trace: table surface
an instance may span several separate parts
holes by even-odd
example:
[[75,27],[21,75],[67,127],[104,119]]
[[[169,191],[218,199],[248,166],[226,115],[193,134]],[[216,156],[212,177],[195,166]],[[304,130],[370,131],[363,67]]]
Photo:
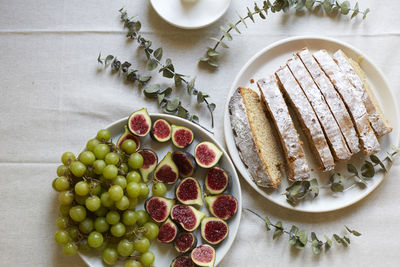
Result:
[[[153,41],[154,46],[163,46],[165,56],[173,59],[177,71],[197,77],[197,85],[211,95],[211,99],[217,104],[215,136],[223,144],[223,107],[230,84],[238,71],[253,54],[273,42],[288,37],[300,35],[330,36],[349,43],[366,53],[385,73],[392,89],[399,95],[400,33],[399,1],[359,1],[362,8],[370,7],[371,12],[365,22],[358,18],[351,21],[348,17],[329,18],[318,13],[300,13],[276,14],[269,16],[267,20],[249,24],[249,28],[240,36],[233,32],[234,39],[221,62],[222,66],[216,71],[198,65],[197,59],[202,56],[206,47],[211,44],[208,37],[219,35],[219,25],[236,19],[236,11],[244,15],[246,5],[252,6],[253,1],[233,0],[228,12],[214,24],[207,28],[195,31],[181,30],[168,25],[154,12],[148,1],[38,0],[29,3],[21,0],[0,0],[0,113],[0,149],[0,213],[1,217],[0,266],[86,266],[79,256],[66,257],[55,243],[53,237],[58,210],[57,196],[50,186],[63,151],[79,152],[85,141],[93,136],[97,130],[145,105],[152,112],[159,112],[155,102],[144,99],[137,87],[123,83],[117,75],[111,75],[109,71],[99,71],[96,60],[99,52],[116,55],[122,60],[129,60],[142,70],[146,62],[134,44],[127,42],[117,12],[122,6],[142,21],[143,33]],[[360,231],[364,235],[353,239],[349,248],[335,246],[330,251],[319,256],[313,256],[310,249],[298,251],[290,247],[285,236],[273,242],[271,233],[265,231],[264,224],[249,213],[243,212],[241,225],[234,244],[220,266],[333,266],[399,266],[400,232],[400,199],[397,195],[400,187],[400,165],[396,163],[387,179],[366,199],[343,210],[321,214],[304,214],[281,208],[261,197],[242,178],[243,206],[282,221],[288,226],[293,223],[304,229],[322,234],[343,233],[344,224]],[[208,123],[208,113],[200,107],[197,111],[204,125]],[[167,85],[168,80],[159,79]]]

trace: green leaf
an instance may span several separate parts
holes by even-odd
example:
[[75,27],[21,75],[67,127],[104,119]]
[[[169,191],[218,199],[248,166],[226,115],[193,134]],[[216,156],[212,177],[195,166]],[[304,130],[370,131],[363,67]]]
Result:
[[266,228],[268,232],[269,231],[271,230],[270,225],[270,219],[267,217],[265,217]]
[[324,0],[323,5],[323,7],[326,13],[329,14],[330,14],[332,10],[332,6],[330,1],[328,0]]
[[233,23],[229,22],[228,21],[229,26],[233,29],[239,34],[241,34],[241,32],[239,30]]
[[214,57],[219,55],[219,53],[212,49],[207,52],[208,56],[213,57]]
[[166,87],[168,88],[162,89],[158,92],[161,94],[165,94],[163,95],[168,96],[172,93],[172,88],[170,87]]
[[365,19],[367,15],[370,11],[370,10],[368,7],[364,12],[363,19]]
[[103,64],[103,61],[101,59],[101,54],[100,52],[97,59],[98,63]]
[[205,57],[203,57],[199,59],[201,62],[206,62],[211,58]]
[[165,97],[165,95],[164,94],[158,94],[157,97],[159,107],[163,102]]
[[357,168],[352,164],[347,164],[347,168],[348,172],[355,174],[357,176],[359,176]]
[[178,111],[177,115],[182,118],[187,119],[188,113],[188,111],[184,108],[181,106],[178,107]]
[[325,251],[328,251],[332,245],[332,241],[328,236],[324,235],[325,241],[326,239],[325,246]]
[[308,235],[306,231],[304,230],[303,230],[298,233],[299,239],[300,242],[305,246],[307,244],[308,240]]
[[297,234],[299,229],[294,225],[293,224],[289,233],[290,237],[289,238],[289,245],[290,243],[293,247],[296,243],[297,239]]
[[[130,70],[126,76],[126,80],[130,82],[134,82],[138,79],[137,76],[137,75],[135,70],[131,70],[131,72]],[[140,79],[141,78],[143,77],[139,77],[139,81]],[[151,76],[148,77],[150,77],[149,79],[150,81]]]
[[252,20],[253,23],[255,23],[253,16],[253,14],[247,6],[248,14],[247,12],[248,17]]
[[295,7],[296,10],[300,10],[304,8],[305,4],[305,0],[298,0]]
[[187,87],[187,91],[189,95],[192,95],[193,90],[195,85],[195,81],[196,77],[195,77],[188,83]]
[[153,54],[155,58],[159,61],[161,60],[163,53],[163,51],[161,47],[159,48],[157,48],[154,52]]
[[144,83],[148,82],[151,78],[151,76],[140,76],[139,79],[140,82]]
[[340,183],[332,183],[330,188],[332,192],[343,192],[344,188],[344,186]]
[[315,241],[319,241],[315,233],[316,232],[311,232],[311,240],[313,241],[317,240]]
[[115,58],[111,64],[111,69],[114,71],[119,71],[121,67],[121,62]]
[[214,103],[210,103],[208,106],[209,110],[212,112],[215,110],[216,106],[216,104]]
[[312,249],[313,254],[315,255],[319,255],[321,252],[321,246],[320,246],[318,241],[317,240],[313,240],[312,243],[311,247]]
[[350,9],[350,5],[349,1],[345,1],[340,5],[341,7],[341,12],[343,15],[347,15],[349,13]]
[[354,10],[351,16],[351,20],[352,19],[358,15],[359,14],[359,10],[357,9],[355,10]]
[[316,198],[318,196],[319,192],[318,182],[316,178],[315,178],[311,180],[310,181],[310,188],[311,192],[315,193],[314,194],[314,198]]
[[348,236],[344,235],[343,238],[348,244],[352,243],[350,242],[350,238]]
[[240,19],[240,21],[247,29],[247,25],[243,17],[241,16],[239,16],[241,15],[237,13],[237,14]]
[[159,94],[160,88],[161,88],[159,84],[152,84],[147,86],[146,86],[143,91],[145,96],[149,98],[157,98],[158,92]]
[[199,119],[198,116],[194,115],[193,114],[190,118],[190,122],[191,121],[198,124],[199,123]]
[[174,67],[172,64],[168,66],[163,70],[163,77],[169,78],[173,78],[174,76]]
[[366,177],[367,178],[371,178],[375,175],[375,171],[374,167],[372,163],[366,160],[362,166],[361,168],[361,172],[362,176]]
[[232,37],[226,30],[223,26],[220,26],[220,29],[222,33],[225,37],[226,38],[230,41],[232,41]]
[[225,42],[221,41],[220,40],[220,45],[224,48],[229,48],[229,47]]
[[313,6],[315,2],[315,0],[306,0],[305,5],[308,10],[312,10]]
[[335,241],[339,244],[342,244],[343,242],[342,238],[340,238],[337,234],[333,234],[333,237]]
[[180,87],[182,84],[182,78],[181,76],[176,74],[174,77],[175,88],[176,87]]
[[174,98],[168,101],[167,104],[166,109],[171,112],[175,111],[178,107],[180,104],[179,98],[175,97],[177,98]]
[[283,233],[282,222],[280,221],[279,220],[276,224],[276,228],[273,234],[273,239],[275,239],[282,235]]
[[375,164],[379,164],[379,165],[385,173],[386,171],[387,173],[387,170],[384,164],[377,156],[373,155],[370,156],[371,161],[375,163]]
[[206,62],[211,66],[217,68],[219,66],[217,60],[213,58],[208,61]]
[[345,226],[345,227],[347,231],[355,236],[361,236],[361,232],[360,234],[359,232],[355,230],[351,230],[349,227]]
[[197,103],[199,104],[203,102],[204,101],[204,97],[202,92],[200,91],[197,95]]
[[147,63],[147,70],[151,71],[157,68],[158,67],[158,63],[153,59],[150,59]]

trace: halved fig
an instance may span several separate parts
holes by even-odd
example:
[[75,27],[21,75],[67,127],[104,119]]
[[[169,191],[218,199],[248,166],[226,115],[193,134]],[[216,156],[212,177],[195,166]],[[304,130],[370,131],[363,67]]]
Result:
[[157,239],[160,242],[166,243],[170,243],[174,241],[177,235],[178,231],[178,229],[176,225],[172,220],[168,219],[160,226],[159,231],[159,233]]
[[152,219],[158,223],[163,222],[167,219],[170,213],[171,209],[175,202],[175,200],[162,197],[153,196],[146,200],[145,204],[145,208],[147,212]]
[[229,182],[229,177],[225,170],[219,167],[213,167],[208,170],[205,180],[205,187],[207,192],[213,195],[215,195],[223,193],[227,187]]
[[154,172],[154,177],[157,181],[162,182],[168,184],[172,184],[176,182],[178,178],[179,174],[177,166],[175,164],[172,159],[172,155],[169,151],[165,156],[160,162],[156,168]]
[[156,140],[160,142],[165,142],[169,140],[170,140],[172,131],[170,124],[165,120],[163,119],[159,119],[154,122],[152,127],[151,136]]
[[188,177],[193,175],[196,169],[197,165],[194,158],[190,153],[180,151],[176,151],[172,153],[172,159],[176,165],[179,171],[179,175],[184,178],[184,177]]
[[191,258],[194,263],[199,266],[210,267],[210,266],[214,266],[215,258],[215,252],[214,248],[207,244],[204,244],[200,246],[195,248],[191,253]]
[[137,111],[133,112],[130,116],[128,120],[128,128],[131,133],[137,136],[145,136],[150,132],[152,123],[149,115],[146,108],[144,108]]
[[199,227],[201,221],[206,214],[194,208],[194,207],[181,204],[180,204],[173,206],[171,210],[171,218],[182,226],[183,229],[189,232],[191,232],[198,228],[198,225]]
[[177,252],[182,253],[186,253],[192,250],[197,244],[197,239],[195,235],[193,233],[189,232],[181,232],[177,237],[174,243],[174,246]]
[[188,146],[192,143],[194,139],[194,135],[191,129],[188,128],[183,126],[178,126],[173,124],[172,127],[172,141],[175,146],[179,148],[184,148]]
[[176,197],[181,204],[192,205],[198,205],[202,207],[203,203],[201,195],[201,188],[199,184],[195,178],[191,177],[187,177],[180,182],[176,189]]
[[148,176],[153,172],[157,165],[158,159],[157,154],[153,151],[149,149],[143,149],[138,151],[138,153],[142,155],[143,159],[143,164],[141,168],[139,170],[141,174],[143,181],[146,182],[148,181]]
[[214,217],[207,217],[209,218],[204,218],[201,223],[201,234],[204,240],[210,244],[215,245],[219,244],[221,242],[227,237],[229,232],[229,228],[226,222],[221,219]]
[[231,195],[227,194],[222,194],[224,195],[213,196],[209,196],[205,197],[205,200],[208,206],[210,213],[216,217],[221,218],[219,219],[227,220],[233,216],[237,211],[238,207],[238,204],[236,198]]
[[134,141],[136,144],[136,150],[137,152],[140,148],[141,142],[140,144],[140,139],[136,136],[131,133],[130,132],[127,125],[124,125],[124,132],[119,138],[117,142],[117,146],[120,150],[121,149],[122,143],[126,140],[130,139]]
[[172,262],[170,266],[171,267],[193,267],[195,266],[192,260],[189,256],[177,256]]
[[223,153],[213,143],[205,141],[198,144],[195,149],[195,159],[198,165],[204,168],[210,168],[216,165],[220,159]]

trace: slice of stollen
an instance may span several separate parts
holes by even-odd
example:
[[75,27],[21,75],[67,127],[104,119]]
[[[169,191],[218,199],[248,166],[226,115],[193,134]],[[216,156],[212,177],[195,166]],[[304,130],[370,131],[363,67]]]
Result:
[[361,98],[367,111],[369,120],[372,127],[378,137],[384,136],[392,131],[392,129],[388,122],[385,118],[383,113],[370,87],[366,80],[366,75],[357,62],[348,57],[342,50],[339,50],[333,54],[333,58],[340,68],[345,74],[348,79],[352,84]]
[[369,123],[367,111],[360,96],[354,91],[356,90],[329,54],[324,50],[320,50],[313,54],[314,57],[322,69],[329,78],[344,102],[351,116],[365,154],[368,155],[378,152],[380,150],[380,146],[374,132]]
[[316,158],[319,162],[320,167],[322,171],[329,171],[334,169],[335,165],[334,160],[327,141],[317,117],[310,103],[288,67],[284,66],[277,71],[276,74],[280,84],[280,88],[283,93],[295,112],[309,141],[312,150]]
[[283,166],[278,140],[274,135],[273,127],[267,118],[262,104],[259,95],[251,89],[243,88],[239,88],[234,93],[230,100],[229,105],[230,119],[234,135],[234,139],[239,152],[240,157],[247,168],[252,178],[256,184],[262,187],[277,187],[281,181],[281,172],[280,170]]
[[257,84],[261,94],[262,100],[270,117],[271,117],[279,136],[286,159],[286,171],[288,179],[292,181],[303,180],[310,177],[310,171],[300,139],[289,113],[288,109],[277,83],[276,76],[272,75],[264,79],[259,80]]

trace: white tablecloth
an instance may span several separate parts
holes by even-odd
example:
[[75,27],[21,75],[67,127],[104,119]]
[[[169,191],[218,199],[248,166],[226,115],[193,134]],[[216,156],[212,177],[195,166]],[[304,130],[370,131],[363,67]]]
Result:
[[[180,30],[169,25],[156,14],[147,1],[43,0],[30,1],[14,0],[0,0],[0,134],[0,217],[0,266],[85,266],[78,256],[66,257],[54,242],[55,220],[58,216],[57,197],[50,186],[63,151],[78,152],[86,141],[99,129],[145,105],[152,112],[158,112],[156,103],[144,99],[137,88],[123,83],[117,75],[110,75],[109,71],[98,72],[96,59],[99,52],[116,54],[121,60],[127,59],[142,69],[145,61],[134,44],[127,42],[119,18],[118,8],[126,7],[131,15],[137,15],[142,22],[145,35],[154,41],[154,46],[162,46],[166,57],[172,58],[177,71],[197,77],[197,85],[209,93],[217,106],[215,136],[223,144],[223,107],[230,84],[238,71],[255,52],[277,40],[295,35],[310,35],[329,36],[350,43],[370,56],[386,75],[393,90],[400,94],[400,32],[399,1],[359,1],[362,8],[371,7],[371,12],[365,22],[358,18],[350,22],[348,17],[328,18],[320,14],[296,13],[272,15],[265,22],[250,23],[242,36],[235,34],[220,68],[214,73],[207,68],[197,66],[197,60],[210,43],[208,37],[218,35],[220,24],[236,19],[236,11],[244,15],[246,5],[253,6],[252,1],[233,0],[228,12],[218,22],[207,28],[195,31]],[[290,247],[285,236],[274,242],[271,233],[265,231],[264,224],[248,213],[243,214],[240,228],[232,249],[219,266],[400,266],[400,199],[398,195],[400,186],[400,167],[396,163],[387,179],[366,199],[346,209],[325,214],[303,214],[283,209],[262,198],[242,179],[243,205],[282,221],[322,234],[342,233],[345,223],[364,234],[359,238],[353,238],[349,248],[335,246],[326,254],[313,256],[310,249],[298,251]],[[208,113],[200,108],[199,113],[204,124],[208,124]]]

